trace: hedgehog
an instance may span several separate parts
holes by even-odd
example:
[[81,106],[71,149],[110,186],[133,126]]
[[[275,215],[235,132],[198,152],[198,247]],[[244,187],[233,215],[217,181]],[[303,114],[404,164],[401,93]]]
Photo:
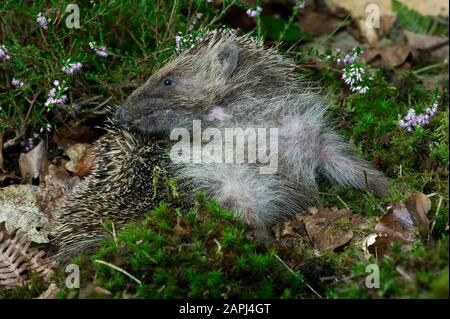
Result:
[[50,242],[57,252],[53,259],[62,259],[83,251],[87,253],[92,252],[107,233],[103,224],[108,221],[112,222],[115,227],[119,227],[129,221],[141,217],[143,213],[148,212],[161,202],[173,203],[170,190],[165,182],[170,177],[170,173],[166,168],[168,159],[164,149],[155,138],[135,130],[121,128],[111,119],[104,129],[109,132],[96,141],[93,162],[92,172],[68,194],[61,201],[55,209],[53,213],[52,223],[48,226]]
[[[318,201],[318,183],[321,178],[326,178],[332,183],[365,191],[372,191],[380,197],[388,193],[389,179],[365,160],[355,155],[354,147],[346,141],[332,128],[333,124],[326,114],[333,99],[323,94],[323,90],[300,74],[299,69],[291,60],[278,53],[274,48],[265,47],[263,42],[248,35],[239,36],[223,30],[206,32],[201,42],[175,56],[153,74],[150,78],[127,97],[116,112],[116,118],[121,125],[159,136],[172,143],[173,147],[181,142],[180,128],[187,130],[192,136],[185,145],[191,151],[190,156],[194,153],[195,121],[201,123],[201,128],[218,130],[217,136],[229,129],[276,128],[277,136],[272,154],[278,162],[276,173],[261,174],[262,162],[227,162],[223,157],[217,162],[206,161],[202,156],[200,163],[192,160],[181,163],[172,163],[176,177],[182,184],[191,185],[195,191],[200,191],[236,212],[237,216],[249,224],[266,229],[282,217],[303,211]],[[234,149],[235,154],[248,152],[247,144],[239,149]],[[224,141],[223,150],[230,150]],[[205,146],[208,142],[202,139],[201,146]],[[257,149],[264,149],[261,144]]]

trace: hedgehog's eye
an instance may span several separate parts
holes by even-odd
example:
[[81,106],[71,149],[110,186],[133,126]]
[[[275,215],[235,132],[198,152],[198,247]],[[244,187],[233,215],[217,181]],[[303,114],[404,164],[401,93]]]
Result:
[[166,86],[171,86],[175,85],[175,81],[171,79],[166,79],[163,81],[163,85]]

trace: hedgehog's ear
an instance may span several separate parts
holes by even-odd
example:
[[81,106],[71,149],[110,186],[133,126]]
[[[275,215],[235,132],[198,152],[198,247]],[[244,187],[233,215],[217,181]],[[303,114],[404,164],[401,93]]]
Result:
[[221,48],[218,54],[218,58],[220,66],[221,71],[224,77],[227,79],[231,76],[237,65],[239,54],[239,47],[234,43],[230,42],[224,44]]

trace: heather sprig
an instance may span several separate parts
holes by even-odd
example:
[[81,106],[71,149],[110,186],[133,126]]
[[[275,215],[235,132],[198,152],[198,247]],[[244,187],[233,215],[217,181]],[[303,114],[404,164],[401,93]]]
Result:
[[[181,52],[185,49],[191,48],[197,44],[203,41],[205,33],[205,30],[191,31],[187,34],[185,36],[182,32],[178,32],[175,37],[175,49],[177,53]],[[229,34],[233,36],[237,34],[237,30],[232,28],[227,27],[224,25],[221,27],[214,30],[220,32],[224,32]]]
[[42,29],[46,29],[48,28],[48,24],[51,20],[50,18],[48,19],[40,12],[39,12],[36,18],[36,21]]
[[13,78],[11,82],[11,85],[15,88],[20,88],[24,86],[24,82],[18,79]]
[[108,51],[106,47],[107,46],[100,46],[95,43],[97,42],[89,42],[89,46],[95,53],[97,55],[101,57],[108,57],[110,53]]
[[252,8],[247,9],[246,14],[247,16],[251,18],[255,18],[259,16],[261,14],[262,10],[263,9],[259,6],[258,6],[254,9],[250,9]]
[[192,31],[188,34],[184,36],[182,32],[178,32],[176,36],[175,37],[175,48],[177,52],[180,52],[187,48],[191,48],[192,47],[196,44],[201,42],[203,40],[204,32],[200,31]]
[[64,106],[66,103],[68,99],[66,94],[64,93],[67,91],[68,87],[67,87],[65,82],[60,83],[60,81],[58,80],[54,80],[53,83],[53,87],[49,90],[45,104],[47,108],[47,112],[48,112],[53,109],[57,106]]
[[359,57],[363,52],[361,48],[356,47],[348,53],[344,53],[341,49],[337,48],[326,57],[328,60],[333,61],[333,63],[342,68],[342,73],[341,77],[344,82],[348,85],[349,89],[353,92],[357,92],[362,94],[366,93],[369,89],[369,85],[371,84],[372,78],[368,73],[363,63],[359,61]]
[[70,61],[72,60],[68,59],[62,69],[63,72],[68,75],[73,75],[78,73],[81,72],[83,66],[82,63],[78,62],[72,62]]
[[0,60],[5,61],[6,61],[10,60],[10,56],[8,54],[8,48],[4,45],[0,45]]
[[432,106],[425,109],[424,113],[416,114],[416,111],[412,108],[409,109],[407,113],[403,118],[399,120],[400,127],[404,129],[408,132],[412,132],[414,127],[422,127],[429,124],[430,120],[434,117],[437,111],[439,104],[439,97],[436,93],[433,99]]

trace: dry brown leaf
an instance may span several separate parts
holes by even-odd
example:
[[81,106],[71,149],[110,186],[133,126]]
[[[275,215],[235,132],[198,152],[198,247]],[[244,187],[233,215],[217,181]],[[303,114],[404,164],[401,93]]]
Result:
[[319,36],[330,33],[337,27],[341,20],[336,18],[329,15],[318,12],[313,11],[309,11],[302,14],[300,14],[298,19],[301,30],[310,33],[314,36]]
[[80,177],[88,175],[91,171],[93,163],[93,158],[92,153],[93,149],[93,145],[84,143],[79,143],[72,145],[65,150],[66,155],[71,159],[65,165],[66,169],[71,172],[75,175]]
[[306,216],[303,220],[308,234],[311,241],[315,247],[320,250],[333,250],[346,244],[353,238],[353,234],[352,230],[343,228],[342,224],[346,219],[351,221],[352,215],[351,211],[345,209],[335,210],[328,208],[324,208],[320,207],[315,215]]
[[366,48],[364,54],[362,58],[364,62],[369,63],[375,66],[380,66],[385,64],[397,67],[403,64],[411,54],[414,54],[411,48],[407,46],[402,46],[398,47],[394,47],[378,48],[380,47],[372,48]]
[[420,232],[427,232],[430,226],[430,222],[426,215],[431,208],[431,202],[429,198],[424,194],[420,192],[415,192],[411,198],[405,204],[407,208],[410,213],[412,219],[415,226],[418,227]]
[[72,125],[67,126],[59,128],[56,130],[53,136],[53,140],[57,146],[64,150],[75,144],[82,143],[91,143],[95,140],[95,136],[90,127],[83,125],[72,124]]
[[43,177],[46,175],[47,167],[47,157],[45,145],[44,141],[41,141],[34,149],[27,153],[21,153],[19,160],[19,166],[22,177],[25,183],[31,184],[33,180],[39,178],[43,181]]
[[389,208],[387,214],[381,218],[380,222],[376,225],[374,229],[376,233],[381,233],[386,234],[392,238],[402,240],[408,243],[411,243],[417,240],[417,235],[414,228],[414,225],[409,212],[404,203],[396,203]]
[[405,30],[404,33],[407,39],[408,44],[410,47],[426,51],[435,59],[440,60],[449,59],[449,54],[448,37],[442,37],[424,34],[420,34]]
[[335,207],[325,207],[319,206],[317,207],[310,207],[307,212],[299,213],[289,220],[280,221],[279,223],[272,227],[276,240],[284,246],[291,247],[300,240],[305,242],[319,250],[334,250],[345,245],[355,238],[352,229],[366,227],[367,222],[373,222],[373,218],[353,214],[351,211],[344,209],[339,210]]
[[387,234],[379,233],[381,234],[371,234],[364,239],[362,246],[364,254],[367,259],[372,255],[383,257],[388,251],[389,253],[391,240],[389,239]]
[[302,234],[304,238],[307,238],[306,230],[304,230],[304,224],[296,220],[290,220],[288,221],[282,221],[275,225],[272,229],[275,235],[275,239],[283,245],[287,247],[293,247],[295,243],[300,237]]
[[424,235],[428,234],[430,222],[425,214],[431,209],[431,203],[428,197],[424,193],[416,192],[412,196],[406,203],[398,202],[393,204],[388,210],[386,215],[382,217],[374,229],[375,233],[367,236],[363,243],[363,250],[367,253],[376,253],[381,257],[390,252],[390,244],[393,240],[399,242],[407,246],[418,240],[420,231]]

